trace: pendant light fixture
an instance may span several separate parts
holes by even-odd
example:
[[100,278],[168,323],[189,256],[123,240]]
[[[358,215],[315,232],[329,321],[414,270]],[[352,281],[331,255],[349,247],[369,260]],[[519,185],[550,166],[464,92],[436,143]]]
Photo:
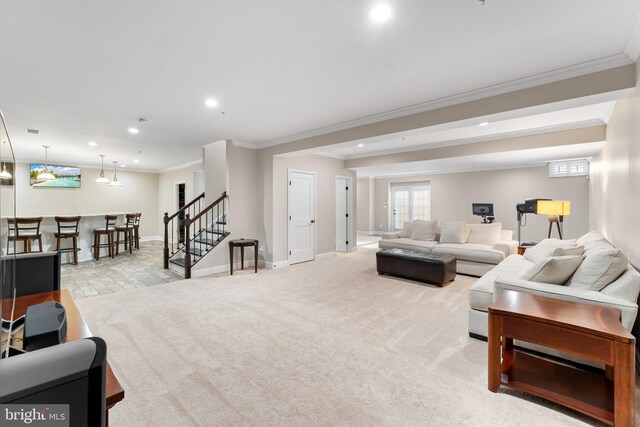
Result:
[[[0,173],[0,179],[11,179],[12,177],[11,173],[9,173],[6,169],[6,164],[3,160],[2,165],[2,170]],[[3,140],[3,144],[5,144],[8,142],[4,141]]]
[[51,146],[43,145],[43,148],[45,148],[45,167],[44,171],[37,176],[38,181],[39,180],[48,180],[46,181],[54,180],[57,178],[51,173],[50,172],[48,168],[48,149]]
[[117,174],[117,165],[118,161],[113,161],[114,165],[114,176],[113,180],[108,184],[111,186],[121,186],[122,184],[118,181]]
[[102,154],[98,156],[102,157],[101,158],[101,167],[100,176],[93,182],[98,183],[109,183],[109,179],[105,177],[104,170],[104,159],[105,155]]

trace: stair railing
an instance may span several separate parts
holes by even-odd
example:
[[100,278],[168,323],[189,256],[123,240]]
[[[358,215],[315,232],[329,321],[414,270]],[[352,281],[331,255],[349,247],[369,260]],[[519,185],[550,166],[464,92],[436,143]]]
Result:
[[[184,226],[181,222],[184,222],[187,215],[195,215],[201,211],[201,207],[204,202],[205,193],[204,192],[170,216],[166,211],[164,214],[164,240],[163,263],[164,269],[169,269],[169,258],[181,250],[185,245],[186,234]],[[169,230],[171,230],[171,239],[169,239]]]
[[[207,233],[208,228],[210,223],[213,231],[215,231],[219,236],[227,236],[226,227],[227,227],[226,218],[226,206],[227,194],[225,191],[218,199],[197,213],[191,218],[190,214],[186,212],[185,219],[186,236],[185,239],[185,279],[191,278],[191,269],[194,264],[191,259],[191,241],[200,246],[200,251],[202,251],[202,239],[199,243],[195,238]],[[198,260],[203,258],[199,256]],[[218,239],[225,238],[220,237]]]

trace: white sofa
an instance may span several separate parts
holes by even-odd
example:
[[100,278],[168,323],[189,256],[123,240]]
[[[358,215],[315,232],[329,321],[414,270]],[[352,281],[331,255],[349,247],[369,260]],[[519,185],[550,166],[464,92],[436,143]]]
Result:
[[[565,248],[584,247],[583,260],[595,258],[607,250],[616,249],[598,232],[593,231],[573,241],[560,241],[556,239],[548,239],[527,250],[523,256],[515,254],[508,257],[476,281],[469,291],[469,314],[468,327],[470,336],[478,338],[486,338],[488,318],[487,309],[504,290],[513,290],[562,299],[621,309],[622,316],[621,321],[627,331],[632,331],[638,310],[637,302],[640,291],[640,273],[624,258],[623,270],[616,279],[599,291],[584,288],[581,284],[576,282],[577,270],[565,284],[542,283],[520,278],[535,265],[536,256],[544,255],[544,244]],[[593,364],[560,352],[538,346],[521,343],[523,346],[579,362]],[[545,261],[538,259],[538,264]]]
[[440,226],[445,223],[439,223],[431,240],[420,240],[409,237],[401,237],[402,232],[384,233],[379,243],[379,249],[388,249],[397,248],[413,250],[419,252],[455,256],[457,260],[457,273],[475,276],[481,276],[492,269],[510,255],[517,252],[518,241],[512,240],[512,230],[503,230],[501,223],[485,224],[464,224],[464,243],[440,243]]

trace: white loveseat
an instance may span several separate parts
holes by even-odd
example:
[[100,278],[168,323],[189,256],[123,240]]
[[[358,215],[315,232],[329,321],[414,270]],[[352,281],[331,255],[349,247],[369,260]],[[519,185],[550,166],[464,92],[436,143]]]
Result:
[[[455,256],[457,260],[457,273],[475,276],[481,276],[492,269],[510,255],[517,252],[518,241],[512,240],[512,230],[502,230],[502,223],[484,224],[464,224],[464,235],[459,238],[458,243],[450,243],[442,239],[441,231],[443,226],[450,223],[440,223],[436,225],[434,220],[434,233],[418,239],[415,232],[411,233],[411,223],[405,223],[402,232],[384,233],[379,243],[379,248],[384,249],[400,248],[439,255]],[[425,221],[414,221],[413,224],[421,223]]]
[[[617,278],[600,290],[590,289],[581,282],[583,276],[577,269],[565,284],[553,284],[521,279],[535,266],[554,256],[544,257],[558,248],[568,249],[584,247],[581,266],[585,266],[588,262],[606,254],[615,253],[615,248],[598,232],[593,231],[573,241],[561,241],[557,239],[547,239],[526,251],[524,255],[511,255],[476,281],[469,291],[469,336],[486,339],[488,318],[487,309],[504,290],[512,290],[561,299],[617,308],[622,311],[621,323],[628,331],[632,331],[638,310],[637,302],[640,291],[640,273],[627,261],[623,254],[624,264],[620,273],[615,273]],[[586,361],[571,357],[566,354],[531,345],[524,346],[580,362]],[[612,271],[614,267],[607,267],[602,271]],[[587,271],[587,275],[594,272]]]

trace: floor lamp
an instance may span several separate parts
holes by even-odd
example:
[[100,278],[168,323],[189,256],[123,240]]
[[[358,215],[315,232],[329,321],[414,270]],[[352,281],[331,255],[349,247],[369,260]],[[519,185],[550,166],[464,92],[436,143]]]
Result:
[[541,215],[548,215],[549,225],[548,238],[552,237],[551,236],[553,223],[555,223],[557,227],[560,239],[563,239],[563,218],[570,215],[570,201],[542,200],[538,200],[537,205],[536,214]]

